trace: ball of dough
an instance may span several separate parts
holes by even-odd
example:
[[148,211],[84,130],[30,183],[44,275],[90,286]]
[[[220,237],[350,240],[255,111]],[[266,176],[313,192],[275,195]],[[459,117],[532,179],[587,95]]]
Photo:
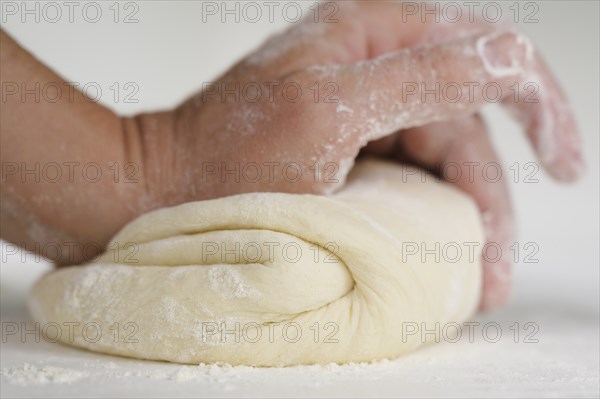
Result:
[[[33,318],[40,323],[58,323],[62,328],[61,342],[100,352],[139,358],[192,364],[222,362],[236,365],[279,366],[303,364],[361,362],[396,357],[411,351],[436,336],[413,332],[465,321],[477,308],[481,286],[481,252],[483,237],[478,211],[472,200],[454,188],[426,174],[394,164],[365,160],[353,169],[344,188],[330,197],[275,193],[254,193],[190,203],[151,212],[126,225],[109,244],[107,252],[90,264],[59,269],[44,276],[31,291],[29,306]],[[444,254],[444,249],[450,248],[453,255]],[[456,249],[463,250],[457,260]]]

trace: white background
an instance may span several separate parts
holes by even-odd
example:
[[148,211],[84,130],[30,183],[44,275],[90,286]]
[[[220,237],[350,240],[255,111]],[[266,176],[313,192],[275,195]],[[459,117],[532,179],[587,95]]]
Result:
[[[367,367],[226,370],[210,368],[188,368],[164,363],[140,362],[88,353],[56,344],[10,341],[2,343],[1,366],[5,371],[18,370],[26,361],[39,368],[54,366],[86,371],[85,377],[69,384],[48,383],[20,385],[2,376],[2,396],[98,396],[114,394],[137,396],[183,395],[188,396],[332,395],[341,396],[598,396],[599,350],[599,140],[599,9],[597,1],[539,1],[538,23],[518,25],[528,33],[562,83],[572,103],[584,139],[587,173],[581,181],[572,185],[555,184],[544,172],[538,172],[539,184],[516,183],[511,187],[519,223],[519,241],[539,244],[538,264],[519,263],[515,266],[513,295],[508,307],[477,317],[479,322],[496,321],[502,326],[505,336],[496,345],[482,341],[434,345],[400,360]],[[113,23],[110,2],[100,2],[105,16],[96,24],[87,23],[76,11],[74,24],[63,18],[59,23],[35,22],[31,16],[24,24],[19,16],[3,15],[2,27],[27,49],[71,82],[98,82],[103,89],[102,102],[122,115],[174,106],[201,87],[202,82],[211,81],[270,34],[288,25],[279,17],[276,23],[221,23],[216,17],[202,23],[200,1],[138,1],[137,24]],[[13,255],[7,257],[3,247],[1,274],[2,323],[26,318],[24,303],[28,287],[48,265]],[[522,132],[498,107],[489,106],[484,112],[505,166],[535,160]],[[513,343],[509,326],[516,321],[539,324],[538,343]],[[114,103],[109,88],[114,82],[139,84],[138,104]],[[314,3],[303,2],[304,9]]]

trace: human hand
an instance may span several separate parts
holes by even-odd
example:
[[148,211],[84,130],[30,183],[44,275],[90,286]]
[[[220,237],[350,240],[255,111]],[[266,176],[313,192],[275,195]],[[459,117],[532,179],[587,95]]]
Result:
[[[528,39],[520,33],[480,21],[449,24],[424,23],[417,17],[403,15],[401,4],[386,2],[344,2],[337,5],[334,23],[315,22],[310,18],[273,38],[240,62],[216,82],[182,105],[175,114],[172,147],[156,160],[168,176],[159,179],[170,184],[154,185],[162,191],[153,194],[158,202],[175,203],[255,191],[272,191],[325,194],[333,191],[343,182],[359,151],[380,156],[393,156],[428,169],[454,164],[499,162],[478,111],[488,102],[481,87],[491,83],[503,91],[502,104],[513,112],[521,123],[542,164],[551,175],[562,181],[575,180],[583,166],[578,137],[573,115],[561,90]],[[505,255],[497,262],[485,262],[482,308],[500,305],[507,299],[511,262],[506,255],[514,239],[514,219],[507,188],[503,181],[491,183],[476,175],[473,180],[464,172],[463,177],[452,182],[475,199],[481,211],[488,242],[499,244]],[[420,88],[432,89],[436,83],[476,87],[470,95],[453,102],[429,96],[421,97]],[[536,102],[524,101],[530,81],[537,85]],[[321,5],[321,16],[331,15],[332,2]]]

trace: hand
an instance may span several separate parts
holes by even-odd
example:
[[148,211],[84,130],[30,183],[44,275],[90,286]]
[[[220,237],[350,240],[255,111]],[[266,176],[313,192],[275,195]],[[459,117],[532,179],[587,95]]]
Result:
[[[502,104],[511,110],[522,124],[542,164],[551,175],[560,180],[574,181],[583,167],[577,132],[572,113],[562,92],[528,39],[519,33],[481,21],[450,24],[422,23],[419,17],[403,16],[401,4],[385,2],[342,2],[336,15],[337,23],[315,22],[310,18],[270,40],[235,66],[219,80],[180,107],[177,113],[176,145],[160,165],[178,164],[178,169],[167,170],[172,198],[169,203],[256,191],[329,193],[341,184],[360,150],[371,154],[390,156],[415,163],[427,169],[471,162],[485,165],[498,159],[478,112],[486,102],[482,87],[490,83],[499,86],[504,94]],[[481,211],[488,242],[499,244],[504,254],[498,262],[485,262],[482,307],[498,306],[507,299],[511,261],[507,255],[514,238],[514,218],[506,186],[503,181],[492,183],[477,175],[472,180],[464,169],[463,177],[452,182],[475,199]],[[435,100],[435,96],[408,95],[409,91],[424,87],[431,91],[437,83],[460,85],[464,95],[457,101]],[[534,102],[525,102],[528,81],[540,88]],[[252,179],[244,178],[243,168],[251,164],[260,166],[250,168]],[[321,15],[328,15],[332,4],[324,3]],[[468,83],[477,84],[472,96],[468,96]],[[236,169],[241,178],[236,182],[234,173],[222,174]],[[270,92],[265,82],[277,82]],[[255,181],[256,170],[260,170],[262,179]],[[520,91],[515,102],[515,82]]]

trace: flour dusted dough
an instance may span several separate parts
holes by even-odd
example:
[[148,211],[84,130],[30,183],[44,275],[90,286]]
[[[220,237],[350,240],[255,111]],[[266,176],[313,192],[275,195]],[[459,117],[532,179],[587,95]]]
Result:
[[[191,203],[155,211],[136,219],[115,236],[107,252],[92,264],[60,269],[44,276],[35,286],[28,302],[34,319],[41,323],[57,323],[63,327],[61,341],[99,352],[182,363],[221,362],[237,365],[281,366],[301,364],[358,362],[397,357],[423,344],[421,333],[410,333],[413,329],[464,321],[477,307],[481,284],[480,253],[483,236],[477,209],[470,199],[445,183],[436,182],[433,177],[407,173],[400,166],[376,161],[358,163],[343,190],[329,197],[272,193],[255,193]],[[463,249],[461,258],[454,263],[455,252],[447,256],[427,255],[423,261],[421,252],[411,255],[415,247],[412,242],[430,250],[454,242]],[[476,249],[474,259],[469,259],[466,243]]]

